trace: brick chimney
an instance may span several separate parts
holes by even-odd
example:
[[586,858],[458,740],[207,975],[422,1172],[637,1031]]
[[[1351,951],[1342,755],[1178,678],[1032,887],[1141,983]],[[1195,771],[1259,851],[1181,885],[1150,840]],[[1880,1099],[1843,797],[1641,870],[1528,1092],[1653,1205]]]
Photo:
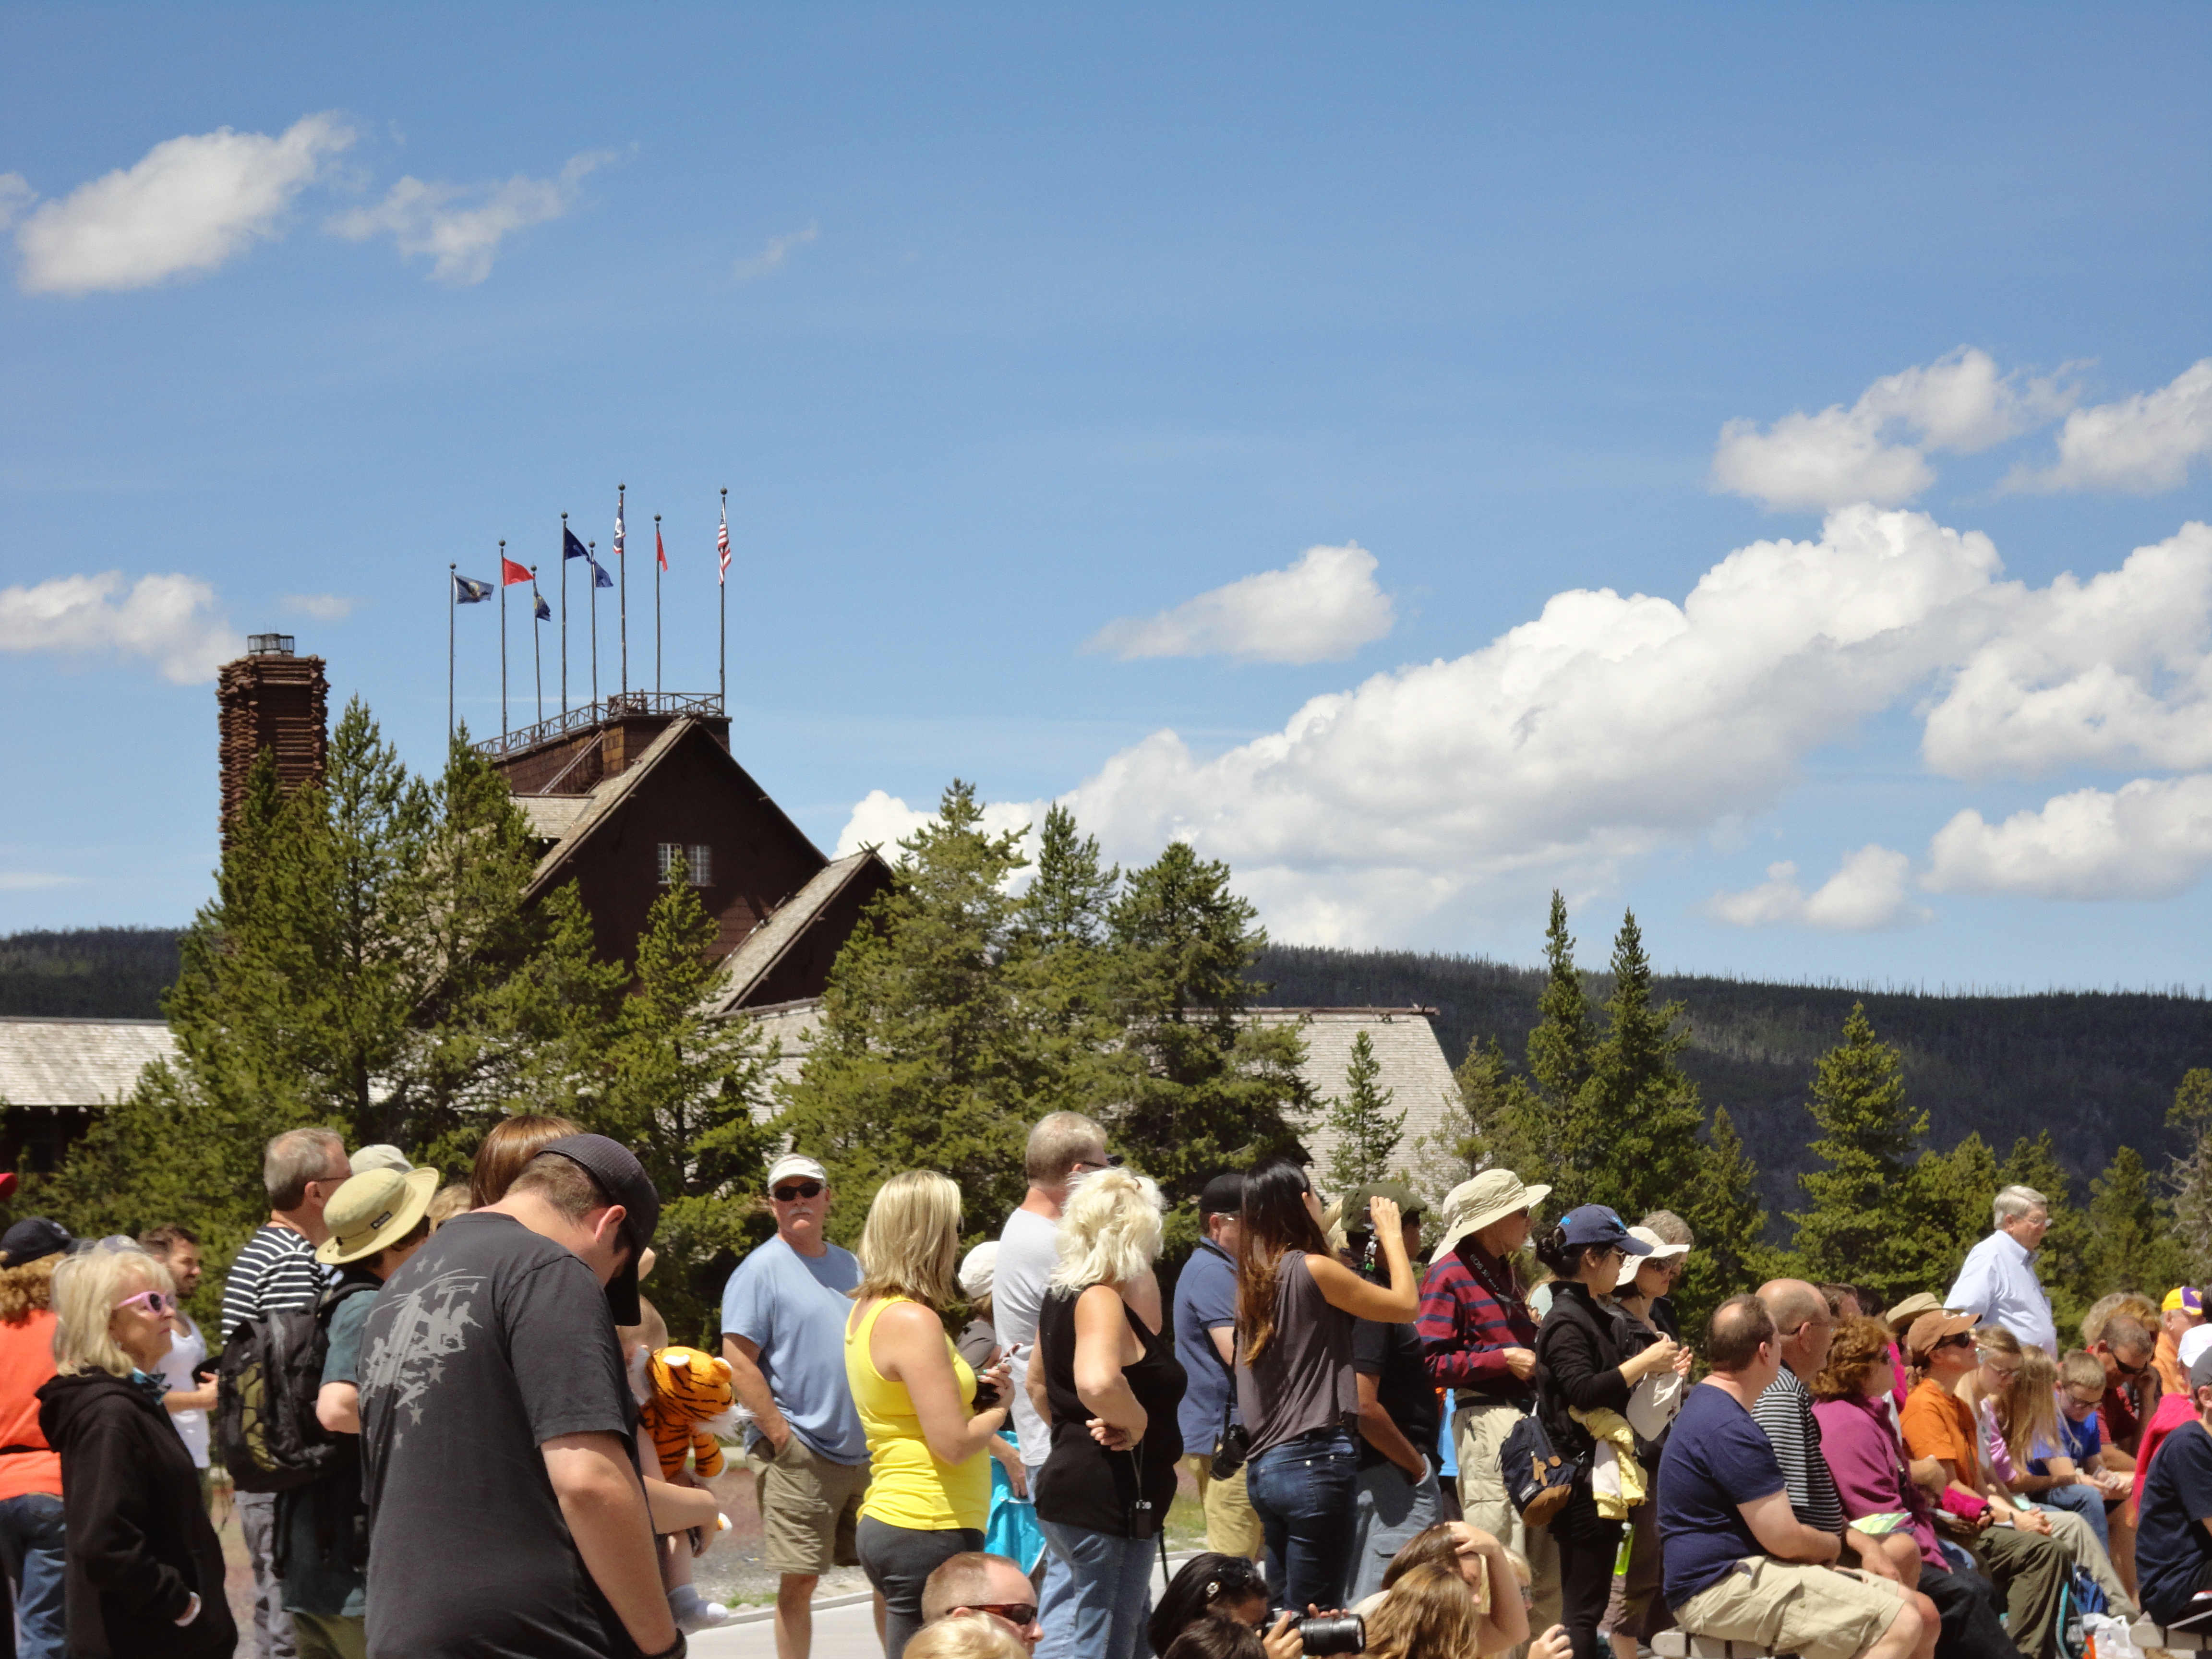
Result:
[[294,655],[294,636],[266,633],[248,636],[248,655],[223,665],[219,672],[217,693],[220,714],[221,817],[225,846],[228,845],[230,823],[245,800],[251,771],[263,749],[273,750],[279,782],[286,793],[323,774],[327,750],[326,712],[327,690],[324,659]]

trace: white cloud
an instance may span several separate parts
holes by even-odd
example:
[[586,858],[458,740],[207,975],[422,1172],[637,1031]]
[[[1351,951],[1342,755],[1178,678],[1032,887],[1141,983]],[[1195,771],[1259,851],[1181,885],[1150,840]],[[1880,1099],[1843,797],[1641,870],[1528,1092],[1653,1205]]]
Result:
[[0,890],[33,890],[82,884],[86,878],[50,872],[0,871]]
[[[875,846],[894,864],[904,860],[896,842],[915,833],[935,817],[935,811],[912,808],[902,799],[878,788],[855,805],[838,839],[835,856],[843,858],[870,846]],[[1010,831],[1024,834],[1024,844],[1033,838],[1026,833],[1043,817],[1043,803],[996,802],[984,805],[981,829],[992,835]]]
[[555,179],[538,179],[519,174],[501,183],[470,186],[402,177],[375,207],[355,209],[331,218],[325,227],[331,233],[356,241],[389,232],[402,256],[434,255],[431,279],[453,286],[475,285],[488,277],[502,240],[512,232],[565,216],[575,204],[583,177],[615,159],[611,151],[592,151],[574,155]]
[[2046,470],[2019,469],[2006,481],[2008,488],[2040,490],[2108,489],[2148,494],[2182,486],[2193,461],[2212,454],[2212,357],[2198,361],[2163,389],[2070,412],[2058,434],[2058,462]]
[[1994,825],[1972,809],[1960,812],[1932,838],[1927,887],[1938,891],[2029,895],[2051,900],[2157,899],[2180,894],[2212,866],[2212,774],[2165,780],[2137,779],[2111,793],[2089,787],[2051,799],[2039,811],[2022,811]]
[[1137,658],[1224,654],[1245,659],[1301,664],[1347,658],[1362,646],[1387,635],[1395,623],[1393,602],[1375,583],[1376,557],[1357,544],[1311,547],[1286,568],[1255,574],[1204,593],[1149,618],[1123,618],[1107,624],[1087,644],[1085,649],[1110,652],[1125,660]]
[[157,144],[133,167],[110,173],[27,213],[15,236],[23,258],[18,282],[26,293],[78,293],[141,288],[179,274],[215,270],[246,249],[255,238],[276,235],[278,220],[296,194],[315,179],[325,160],[353,143],[354,134],[330,114],[306,116],[278,137],[221,128],[211,133],[179,137]]
[[802,229],[769,239],[758,254],[738,259],[733,265],[733,274],[737,280],[746,281],[770,273],[782,267],[793,249],[814,243],[818,239],[818,227],[811,223]]
[[27,179],[20,173],[10,172],[0,174],[0,230],[8,228],[36,198]]
[[1978,452],[2054,417],[2071,401],[2053,382],[2002,375],[1987,353],[1962,346],[1939,360],[1875,380],[1850,409],[1838,404],[1815,414],[1791,413],[1763,430],[1753,420],[1730,420],[1722,429],[1711,465],[1712,487],[1785,508],[1833,507],[1861,502],[1893,505],[1908,501],[1934,482],[1936,475],[1924,457],[1928,451]]
[[344,619],[360,602],[354,598],[334,594],[296,594],[283,596],[280,603],[289,611],[298,612],[322,621],[337,621]]
[[2212,527],[2193,521],[2163,543],[2135,550],[2118,570],[2097,574],[2083,583],[2067,573],[2039,592],[2008,583],[1992,592],[1990,636],[1966,656],[1925,717],[1922,753],[1933,769],[1959,778],[2033,777],[2076,764],[2192,770],[2212,767]]
[[216,593],[207,583],[180,574],[143,576],[125,592],[125,579],[119,571],[58,577],[33,585],[0,588],[0,652],[81,653],[107,652],[143,658],[155,664],[166,678],[179,684],[210,680],[221,663],[243,653],[246,641],[218,612]]
[[1796,882],[1796,865],[1785,861],[1769,866],[1766,882],[1750,890],[1716,894],[1703,908],[1715,919],[1736,927],[1791,925],[1834,931],[1873,931],[1929,921],[1930,912],[1910,902],[1907,894],[1910,860],[1905,854],[1871,843],[1846,854],[1831,879],[1808,896]]

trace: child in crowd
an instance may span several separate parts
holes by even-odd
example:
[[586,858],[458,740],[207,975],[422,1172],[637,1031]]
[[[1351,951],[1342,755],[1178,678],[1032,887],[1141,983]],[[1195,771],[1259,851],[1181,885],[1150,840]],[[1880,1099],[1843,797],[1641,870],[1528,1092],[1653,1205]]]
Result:
[[[662,1579],[672,1614],[682,1630],[690,1632],[720,1626],[730,1617],[726,1607],[703,1599],[693,1583],[693,1558],[703,1553],[726,1522],[720,1516],[714,1496],[685,1471],[677,1483],[660,1480],[658,1451],[643,1426],[636,1431],[640,1462],[659,1547]],[[617,1328],[617,1336],[635,1393],[646,1387],[645,1358],[670,1344],[667,1327],[651,1303],[640,1297],[641,1323]]]

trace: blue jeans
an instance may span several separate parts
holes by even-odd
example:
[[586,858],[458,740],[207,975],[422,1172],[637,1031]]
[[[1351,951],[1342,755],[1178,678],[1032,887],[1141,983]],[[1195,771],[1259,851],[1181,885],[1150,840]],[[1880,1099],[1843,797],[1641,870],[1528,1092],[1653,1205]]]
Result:
[[2110,1543],[2108,1521],[2101,1493],[2093,1486],[2078,1482],[2072,1485],[2051,1488],[2033,1497],[2038,1507],[2076,1513],[2087,1523],[2100,1546],[2109,1555]]
[[[1057,1550],[1048,1547],[1041,1557],[1042,1573],[1038,1579],[1038,1620],[1042,1632],[1032,1659],[1088,1659],[1073,1638],[1071,1627],[1073,1588],[1070,1569]],[[1030,1491],[1034,1498],[1044,1464],[1024,1465]]]
[[1441,1487],[1432,1459],[1420,1482],[1413,1483],[1395,1464],[1385,1460],[1358,1472],[1349,1602],[1357,1602],[1382,1589],[1382,1576],[1397,1552],[1417,1534],[1443,1518]]
[[1154,1540],[1124,1538],[1050,1521],[1041,1522],[1053,1553],[1066,1564],[1072,1582],[1066,1612],[1067,1638],[1074,1652],[1089,1659],[1151,1659],[1146,1628],[1150,1611],[1150,1577],[1157,1545]]
[[1261,1523],[1266,1548],[1266,1575],[1272,1601],[1304,1615],[1310,1604],[1327,1612],[1346,1607],[1351,1575],[1357,1488],[1357,1456],[1349,1431],[1340,1428],[1316,1430],[1268,1449],[1249,1462],[1249,1495]]
[[21,1659],[64,1659],[67,1647],[64,1619],[65,1537],[63,1499],[50,1494],[31,1493],[0,1501],[0,1560],[15,1589],[16,1650]]

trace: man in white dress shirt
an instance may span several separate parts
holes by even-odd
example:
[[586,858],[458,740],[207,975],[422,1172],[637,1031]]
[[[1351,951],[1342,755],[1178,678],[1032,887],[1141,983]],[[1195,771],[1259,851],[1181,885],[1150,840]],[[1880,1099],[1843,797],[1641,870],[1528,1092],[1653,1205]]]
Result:
[[1971,1249],[1943,1304],[1953,1312],[1973,1312],[1983,1323],[2005,1326],[2023,1343],[2040,1346],[2056,1358],[2058,1352],[2056,1327],[2050,1304],[2034,1273],[2033,1262],[2049,1224],[2049,1203],[2043,1193],[2015,1184],[2001,1189],[1994,1199],[1994,1231]]

